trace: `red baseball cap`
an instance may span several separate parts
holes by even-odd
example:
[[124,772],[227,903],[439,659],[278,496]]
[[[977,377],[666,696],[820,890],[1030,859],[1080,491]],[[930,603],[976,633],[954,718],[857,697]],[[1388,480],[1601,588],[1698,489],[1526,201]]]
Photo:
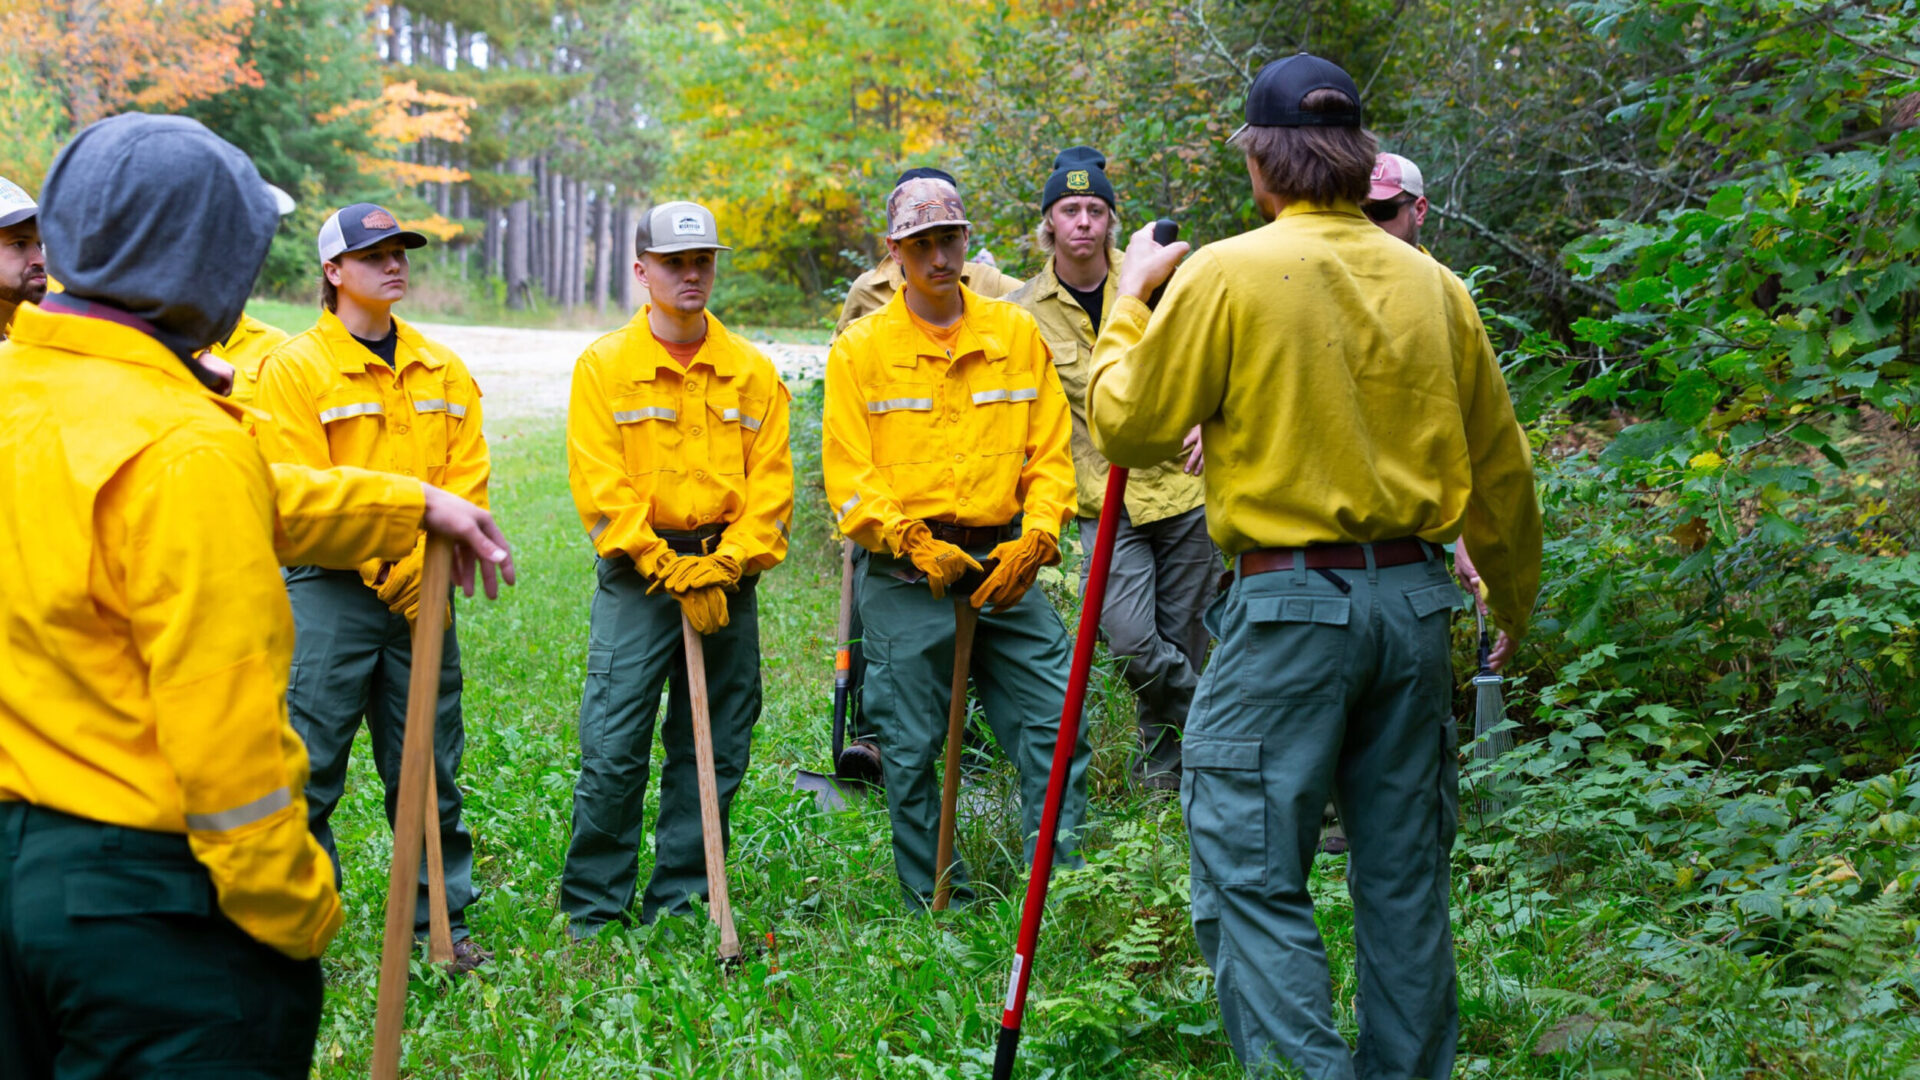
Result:
[[1382,201],[1392,199],[1403,193],[1417,197],[1424,197],[1424,181],[1420,169],[1414,162],[1400,155],[1389,153],[1379,153],[1371,177],[1371,186],[1367,197],[1367,201]]

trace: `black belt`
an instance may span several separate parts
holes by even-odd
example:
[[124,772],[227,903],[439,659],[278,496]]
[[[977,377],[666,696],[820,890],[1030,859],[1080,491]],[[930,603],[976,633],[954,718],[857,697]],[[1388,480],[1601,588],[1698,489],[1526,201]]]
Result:
[[713,524],[688,532],[654,530],[657,536],[665,541],[670,550],[679,555],[698,556],[711,554],[717,546],[716,540],[724,533],[727,526],[722,524]]
[[1374,567],[1390,567],[1425,562],[1441,550],[1440,546],[1411,537],[1367,544],[1337,544],[1258,549],[1244,553],[1238,559],[1240,577],[1294,569],[1297,557],[1303,558],[1305,569],[1367,569],[1367,548],[1371,547]]
[[1011,525],[964,526],[949,522],[932,519],[923,519],[923,523],[928,526],[934,539],[964,548],[990,548],[1011,538]]

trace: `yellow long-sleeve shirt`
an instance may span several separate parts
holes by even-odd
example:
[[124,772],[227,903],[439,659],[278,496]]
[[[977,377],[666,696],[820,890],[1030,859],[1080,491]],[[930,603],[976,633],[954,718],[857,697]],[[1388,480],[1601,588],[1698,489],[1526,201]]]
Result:
[[686,532],[717,524],[726,526],[715,550],[738,561],[744,574],[757,574],[779,563],[786,554],[793,499],[793,474],[789,442],[789,392],[766,356],[708,312],[705,342],[684,370],[652,335],[645,306],[626,326],[595,341],[575,364],[567,426],[570,487],[583,525],[601,556],[629,555],[641,572],[652,577],[669,548],[656,530]]
[[340,564],[408,550],[424,509],[418,482],[361,471],[270,470],[232,404],[205,391],[171,352],[141,331],[105,321],[23,307],[0,354],[0,617],[0,800],[23,801],[102,823],[184,835],[211,876],[222,912],[255,938],[297,959],[318,955],[341,924],[330,862],[309,832],[303,797],[309,761],[284,707],[294,625],[275,554]]
[[843,533],[869,549],[900,554],[901,534],[913,520],[931,518],[969,526],[1003,525],[1024,512],[1023,528],[1055,536],[1076,507],[1074,470],[1069,449],[1070,413],[1046,345],[1031,315],[1016,305],[963,290],[963,316],[951,358],[916,325],[899,292],[881,310],[853,324],[835,340],[828,359],[823,435],[824,486]]
[[[435,485],[484,508],[488,505],[489,454],[482,430],[481,391],[458,356],[394,317],[397,341],[392,369],[354,339],[334,313],[322,311],[315,326],[276,348],[262,369],[255,404],[272,418],[257,427],[268,460],[322,469],[345,465],[401,474]],[[424,538],[397,564],[372,559],[357,568],[370,588],[386,573],[390,582],[420,574],[424,558]]]
[[1444,543],[1463,535],[1490,589],[1489,608],[1503,630],[1524,630],[1539,587],[1541,527],[1529,449],[1472,298],[1451,271],[1365,220],[1355,205],[1292,205],[1267,226],[1197,250],[1178,270],[1156,312],[1132,298],[1121,299],[1095,347],[1088,410],[1096,448],[1118,465],[1155,465],[1177,449],[1193,424],[1203,424],[1209,533],[1232,556],[1255,548],[1377,541],[1413,536]]
[[228,398],[242,404],[251,404],[255,399],[260,372],[267,356],[291,337],[284,331],[244,313],[228,338],[209,349],[214,355],[232,365],[234,369],[233,386]]

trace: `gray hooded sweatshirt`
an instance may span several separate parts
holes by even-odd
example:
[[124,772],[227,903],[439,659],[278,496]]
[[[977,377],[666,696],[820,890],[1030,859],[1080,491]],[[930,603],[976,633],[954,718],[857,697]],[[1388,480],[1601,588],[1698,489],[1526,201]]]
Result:
[[196,121],[182,117],[129,113],[98,121],[81,132],[57,156],[42,188],[40,220],[50,275],[75,297],[111,306],[151,323],[159,340],[184,359],[226,337],[239,320],[279,223],[274,199],[248,156]]

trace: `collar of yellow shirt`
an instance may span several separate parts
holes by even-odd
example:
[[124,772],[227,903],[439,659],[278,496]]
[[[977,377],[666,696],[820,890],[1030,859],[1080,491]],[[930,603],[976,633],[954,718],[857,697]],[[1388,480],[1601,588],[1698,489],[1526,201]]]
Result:
[[[628,324],[636,332],[628,337],[630,341],[641,347],[632,361],[636,366],[628,373],[633,377],[645,381],[652,381],[663,367],[679,374],[683,369],[654,337],[648,318],[651,304],[642,306]],[[739,362],[731,332],[708,310],[704,314],[707,324],[707,333],[700,350],[688,364],[687,370],[703,364],[711,368],[718,377],[731,378],[737,374]]]
[[1276,220],[1306,214],[1335,213],[1358,217],[1365,217],[1358,203],[1348,200],[1336,200],[1324,203],[1304,199],[1285,204]]
[[[385,368],[348,330],[335,313],[322,309],[316,325],[337,370],[343,373],[364,372],[374,366]],[[445,358],[429,347],[426,338],[397,316],[391,316],[398,338],[395,357],[395,374],[416,362],[431,369],[438,369],[446,364]]]
[[31,304],[20,305],[10,330],[11,341],[21,347],[31,346],[108,359],[158,371],[166,377],[188,385],[237,420],[262,415],[205,389],[189,372],[182,360],[156,339],[137,329],[100,319],[70,314],[50,314]]
[[[945,361],[947,355],[918,328],[906,306],[906,290],[902,289],[894,294],[878,314],[883,321],[881,343],[886,358],[892,366],[910,368],[917,366],[921,357]],[[987,302],[962,284],[960,288],[963,302],[962,327],[952,359],[958,361],[977,354],[989,364],[1003,360],[1010,354],[1005,339],[990,318],[983,317],[981,309]]]

